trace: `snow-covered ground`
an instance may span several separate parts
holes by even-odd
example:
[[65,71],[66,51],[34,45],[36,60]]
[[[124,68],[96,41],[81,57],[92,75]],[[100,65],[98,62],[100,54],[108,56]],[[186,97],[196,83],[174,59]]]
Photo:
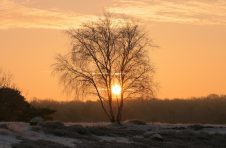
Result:
[[98,145],[101,147],[114,147],[112,146],[121,147],[156,147],[163,146],[176,147],[180,147],[184,144],[188,146],[190,143],[190,147],[202,146],[203,147],[226,147],[226,125],[192,124],[163,124],[159,123],[143,125],[128,124],[128,123],[121,126],[112,125],[108,123],[66,123],[62,125],[58,123],[50,122],[47,124],[36,126],[30,126],[29,123],[15,122],[0,122],[0,148],[9,148],[13,147],[18,148],[32,148],[38,145],[42,145],[43,148],[48,147],[68,148],[73,147],[98,147]]
[[[33,141],[44,140],[53,142],[57,143],[70,147],[74,147],[75,145],[75,143],[79,143],[79,140],[75,139],[62,137],[56,136],[49,134],[47,134],[41,131],[39,132],[33,131],[31,126],[27,123],[17,122],[9,122],[7,123],[0,123],[0,148],[10,148],[11,146],[12,145],[18,143],[22,141],[21,139],[28,139]],[[1,125],[5,125],[8,127],[5,129],[1,129]]]

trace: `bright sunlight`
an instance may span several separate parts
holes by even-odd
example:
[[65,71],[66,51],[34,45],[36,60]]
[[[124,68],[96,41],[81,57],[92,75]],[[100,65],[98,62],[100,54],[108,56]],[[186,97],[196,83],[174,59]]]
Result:
[[115,95],[120,95],[121,91],[121,86],[117,84],[116,84],[112,86],[112,93]]

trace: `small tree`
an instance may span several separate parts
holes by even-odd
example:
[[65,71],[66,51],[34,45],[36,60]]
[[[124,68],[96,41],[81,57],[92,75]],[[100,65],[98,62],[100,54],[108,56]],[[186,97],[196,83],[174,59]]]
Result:
[[12,85],[12,78],[13,78],[12,74],[4,72],[0,69],[0,88],[5,87],[12,87],[13,83]]
[[80,90],[76,92],[84,92],[98,96],[100,103],[105,113],[110,121],[120,123],[122,119],[122,113],[124,100],[134,97],[148,97],[153,94],[152,80],[153,68],[150,63],[148,51],[146,47],[152,47],[145,33],[141,31],[138,25],[126,20],[122,20],[119,22],[114,21],[111,17],[107,16],[95,22],[84,24],[80,28],[67,31],[68,35],[71,37],[73,48],[65,55],[57,55],[56,62],[53,66],[55,71],[60,75],[60,79],[66,88],[70,88],[73,90]]

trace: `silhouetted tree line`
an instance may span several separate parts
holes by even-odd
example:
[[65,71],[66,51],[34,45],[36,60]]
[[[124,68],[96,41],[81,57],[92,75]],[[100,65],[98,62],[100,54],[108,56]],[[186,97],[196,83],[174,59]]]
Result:
[[[124,116],[123,120],[133,119],[137,119],[144,120],[148,122],[153,122],[176,123],[203,123],[226,124],[226,95],[219,96],[213,94],[206,97],[195,98],[185,99],[167,99],[163,100],[155,99],[151,99],[147,100],[143,99],[137,99],[127,100],[124,110]],[[100,105],[98,101],[93,101],[81,102],[77,101],[67,102],[47,101],[49,100],[41,101],[37,101],[37,100],[30,103],[37,107],[44,107],[52,109],[58,111],[53,114],[53,119],[61,121],[72,122],[88,122],[107,121],[105,116],[99,105]]]
[[0,87],[0,121],[28,121],[34,117],[38,117],[36,116],[42,117],[45,119],[51,119],[51,117],[50,115],[55,112],[54,110],[46,108],[37,108],[33,106],[26,101],[24,96],[22,96],[20,91],[15,88],[4,87]]

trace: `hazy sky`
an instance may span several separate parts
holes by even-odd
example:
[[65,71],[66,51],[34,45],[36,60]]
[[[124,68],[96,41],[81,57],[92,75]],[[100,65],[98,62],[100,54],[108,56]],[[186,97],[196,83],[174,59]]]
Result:
[[157,96],[163,98],[202,96],[207,95],[211,93],[226,94],[226,0],[126,0],[0,0],[0,67],[5,70],[11,71],[14,75],[14,80],[17,85],[29,99],[35,97],[43,99],[48,98],[62,100],[72,98],[61,93],[63,88],[58,85],[57,78],[52,76],[50,66],[54,61],[54,56],[58,53],[62,53],[70,48],[70,42],[63,30],[73,27],[77,27],[83,22],[94,20],[105,11],[111,12],[119,18],[121,13],[125,16],[131,16],[143,23],[154,42],[160,48],[152,50],[152,61],[156,68],[155,80],[159,83],[159,91]]

